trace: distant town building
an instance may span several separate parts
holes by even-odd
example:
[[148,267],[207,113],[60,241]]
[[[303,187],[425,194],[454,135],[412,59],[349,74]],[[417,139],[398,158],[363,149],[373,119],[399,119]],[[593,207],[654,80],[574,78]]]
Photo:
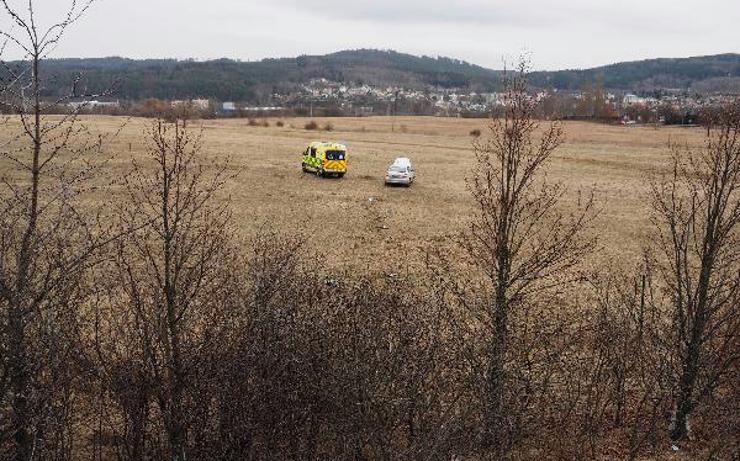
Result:
[[247,112],[278,112],[284,110],[284,107],[276,106],[246,106],[241,109]]
[[210,101],[207,99],[195,99],[191,100],[191,102],[192,106],[196,109],[203,110],[207,110],[210,106]]
[[67,103],[67,107],[71,109],[76,111],[81,110],[93,110],[97,108],[116,108],[120,107],[119,101],[104,101],[90,100],[88,101],[72,101]]
[[210,105],[210,101],[207,99],[193,99],[191,100],[174,100],[170,102],[170,106],[173,108],[189,107],[189,108],[194,110],[205,111],[209,109]]
[[626,94],[623,99],[623,105],[627,106],[631,105],[640,104],[644,103],[644,98],[642,98],[636,95],[632,94]]

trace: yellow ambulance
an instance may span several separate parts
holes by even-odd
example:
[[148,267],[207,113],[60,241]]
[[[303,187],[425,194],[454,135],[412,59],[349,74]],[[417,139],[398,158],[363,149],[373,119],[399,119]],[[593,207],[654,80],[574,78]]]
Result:
[[312,172],[319,176],[334,176],[343,177],[347,171],[347,149],[345,145],[333,142],[312,142],[306,149],[303,154],[302,163],[302,168],[304,172]]

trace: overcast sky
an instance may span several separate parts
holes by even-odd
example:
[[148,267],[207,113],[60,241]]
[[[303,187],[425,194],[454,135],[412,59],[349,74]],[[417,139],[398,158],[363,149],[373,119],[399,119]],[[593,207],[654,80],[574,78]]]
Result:
[[[135,58],[158,58],[165,57],[207,59],[224,57],[247,60],[269,57],[291,57],[303,54],[323,54],[345,49],[362,48],[390,49],[420,55],[454,57],[492,68],[500,68],[502,60],[512,61],[523,52],[531,54],[535,69],[583,68],[623,61],[659,57],[682,57],[740,51],[740,0],[464,0],[98,0],[81,21],[72,28],[54,53],[54,57],[87,57],[120,56]],[[36,0],[37,13],[45,23],[71,0]],[[0,25],[2,31],[10,31],[9,23],[5,17]],[[22,5],[27,0],[9,0]]]

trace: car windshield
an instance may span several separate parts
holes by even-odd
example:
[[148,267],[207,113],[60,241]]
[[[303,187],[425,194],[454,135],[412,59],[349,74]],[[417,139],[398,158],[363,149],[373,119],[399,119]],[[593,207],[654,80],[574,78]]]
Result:
[[345,153],[344,151],[336,150],[329,150],[331,151],[326,151],[326,159],[329,160],[344,160],[345,158]]

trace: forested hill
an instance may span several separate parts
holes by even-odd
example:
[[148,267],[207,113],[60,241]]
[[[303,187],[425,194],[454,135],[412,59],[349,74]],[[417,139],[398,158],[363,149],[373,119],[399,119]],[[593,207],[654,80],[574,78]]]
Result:
[[301,56],[297,58],[269,59],[253,62],[245,62],[223,59],[203,62],[170,60],[133,60],[121,58],[75,59],[48,60],[44,64],[50,94],[61,94],[61,85],[70,84],[79,73],[84,79],[77,85],[81,92],[96,94],[116,83],[118,97],[125,99],[141,99],[151,97],[166,99],[180,99],[198,97],[208,97],[224,100],[246,101],[260,99],[263,95],[278,91],[289,90],[297,85],[318,78],[350,83],[365,83],[375,86],[397,86],[409,88],[436,86],[451,88],[474,88],[482,90],[495,88],[498,83],[497,72],[457,60],[446,58],[419,57],[390,51],[360,50],[344,51],[323,56]]
[[723,54],[719,55],[669,59],[655,59],[620,63],[584,70],[567,70],[551,72],[536,72],[531,77],[531,82],[537,86],[571,90],[582,89],[585,85],[597,83],[608,89],[618,89],[634,91],[642,90],[647,91],[659,89],[693,89],[699,91],[722,91],[721,86],[733,86],[740,90],[740,54]]
[[[390,51],[356,50],[339,52],[323,56],[301,56],[297,58],[269,59],[253,62],[244,62],[224,59],[203,62],[170,60],[135,60],[120,58],[46,60],[42,71],[46,76],[48,96],[64,94],[78,75],[82,75],[82,80],[74,86],[79,93],[93,94],[114,86],[118,98],[135,100],[153,97],[164,99],[180,99],[200,97],[239,101],[262,101],[275,91],[287,91],[312,79],[319,78],[348,83],[365,83],[375,86],[396,86],[408,88],[421,88],[433,86],[481,91],[495,90],[500,84],[500,72],[449,58],[419,57]],[[607,89],[646,90],[666,88],[696,89],[710,91],[721,90],[726,87],[740,88],[740,54],[721,55],[680,59],[660,59],[616,64],[592,69],[534,73],[531,80],[536,86],[563,89],[582,89],[585,85],[599,82]]]

